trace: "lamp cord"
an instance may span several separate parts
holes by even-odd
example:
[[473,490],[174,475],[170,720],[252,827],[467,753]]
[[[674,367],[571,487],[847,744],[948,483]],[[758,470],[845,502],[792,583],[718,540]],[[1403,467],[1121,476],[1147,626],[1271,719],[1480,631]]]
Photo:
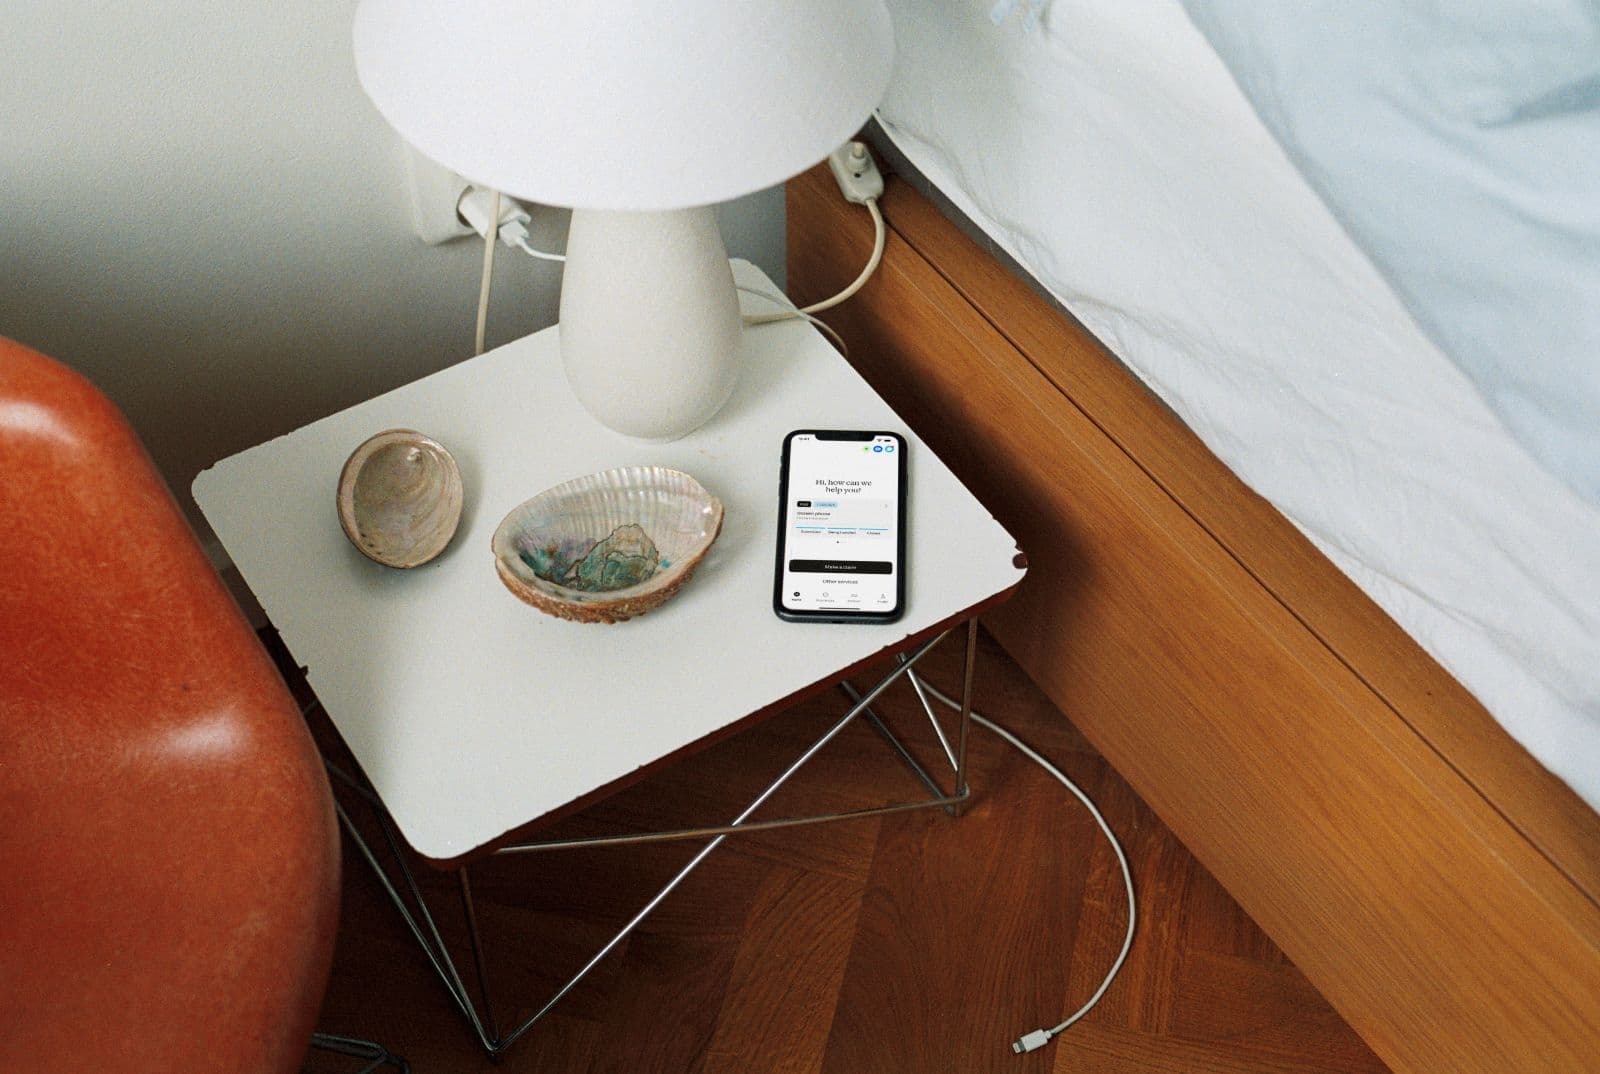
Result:
[[[745,323],[750,325],[778,323],[798,319],[807,321],[826,334],[835,342],[841,354],[848,357],[849,349],[842,335],[821,319],[808,312],[794,308],[791,302],[777,291],[736,284],[736,291],[762,298],[787,308],[775,314],[762,315],[744,315]],[[752,320],[758,316],[764,319]]]
[[812,319],[810,315],[829,309],[849,299],[864,286],[880,265],[886,246],[886,224],[875,198],[864,202],[874,222],[875,235],[872,253],[864,269],[852,283],[836,295],[802,308],[773,313],[745,316],[744,321],[747,325],[761,325],[799,318]]
[[[484,236],[484,247],[475,334],[475,355],[480,355],[485,351],[487,317],[490,300],[496,241],[497,228],[489,228]],[[489,221],[499,221],[502,194],[497,188],[491,193]]]

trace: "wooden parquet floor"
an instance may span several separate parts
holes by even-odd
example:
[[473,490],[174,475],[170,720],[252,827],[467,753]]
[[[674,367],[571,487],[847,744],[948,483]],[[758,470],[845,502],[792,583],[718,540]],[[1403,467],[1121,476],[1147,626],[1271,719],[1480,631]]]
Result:
[[[1128,850],[1141,905],[1138,934],[1123,973],[1088,1018],[1037,1053],[1013,1056],[1009,1042],[1074,1010],[1094,990],[1120,945],[1125,924],[1124,896],[1115,859],[1082,807],[1037,767],[986,731],[975,729],[970,751],[976,800],[959,820],[931,811],[731,838],[608,959],[497,1064],[484,1056],[365,866],[347,851],[340,943],[319,1029],[380,1040],[423,1073],[473,1071],[645,1074],[1013,1072],[1042,1074],[1372,1072],[1386,1069],[1269,940],[998,647],[985,636],[978,669],[977,706],[1049,756],[1096,800]],[[473,867],[472,878],[501,1025],[519,1022],[696,850],[681,844],[500,858]],[[842,694],[828,693],[670,769],[551,829],[573,835],[726,821],[841,711]],[[919,787],[873,732],[858,721],[796,778],[761,816],[845,808],[916,795]],[[908,688],[895,686],[879,709],[930,760],[938,749]],[[465,952],[454,876],[433,873],[427,883],[447,938]],[[931,681],[952,689],[959,679],[960,641],[953,636],[927,663]],[[308,1071],[350,1070],[349,1061],[313,1056]]]

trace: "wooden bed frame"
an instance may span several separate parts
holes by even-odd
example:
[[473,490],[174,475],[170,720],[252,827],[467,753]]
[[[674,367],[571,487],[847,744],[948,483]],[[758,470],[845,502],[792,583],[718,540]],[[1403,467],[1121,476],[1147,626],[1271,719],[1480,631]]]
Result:
[[[994,635],[1395,1071],[1600,1071],[1600,817],[1505,734],[1490,715],[1270,505],[1253,493],[1094,339],[983,251],[906,184],[891,179],[882,204],[891,231],[881,269],[861,293],[826,316],[847,338],[853,364],[1017,536],[1031,564],[1017,598],[985,620]],[[825,168],[788,184],[789,290],[802,304],[833,293],[857,274],[873,236],[867,214],[843,201]]]

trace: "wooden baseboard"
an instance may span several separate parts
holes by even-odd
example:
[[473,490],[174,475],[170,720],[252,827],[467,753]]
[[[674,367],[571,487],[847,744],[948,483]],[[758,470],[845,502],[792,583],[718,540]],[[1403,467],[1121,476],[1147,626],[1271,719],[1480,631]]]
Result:
[[[1600,818],[1506,737],[1487,713],[1267,504],[1252,494],[1086,332],[1035,296],[903,185],[892,183],[883,205],[892,230],[882,269],[856,298],[828,315],[850,342],[852,362],[1019,537],[1032,569],[1016,600],[987,620],[1001,642],[1388,1062],[1401,1071],[1582,1070],[1600,1051]],[[813,171],[789,184],[790,290],[803,302],[832,292],[853,277],[872,236],[863,213],[841,201],[826,171]]]

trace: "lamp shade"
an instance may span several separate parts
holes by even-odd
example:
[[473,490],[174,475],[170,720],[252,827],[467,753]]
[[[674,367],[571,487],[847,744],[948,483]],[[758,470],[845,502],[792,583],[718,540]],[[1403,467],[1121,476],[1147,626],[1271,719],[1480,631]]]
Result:
[[875,108],[889,80],[893,47],[889,16],[881,0],[361,0],[354,21],[354,50],[359,81],[385,118],[418,150],[471,180],[540,203],[590,209],[659,210],[708,205],[780,182],[816,162],[851,136]]

